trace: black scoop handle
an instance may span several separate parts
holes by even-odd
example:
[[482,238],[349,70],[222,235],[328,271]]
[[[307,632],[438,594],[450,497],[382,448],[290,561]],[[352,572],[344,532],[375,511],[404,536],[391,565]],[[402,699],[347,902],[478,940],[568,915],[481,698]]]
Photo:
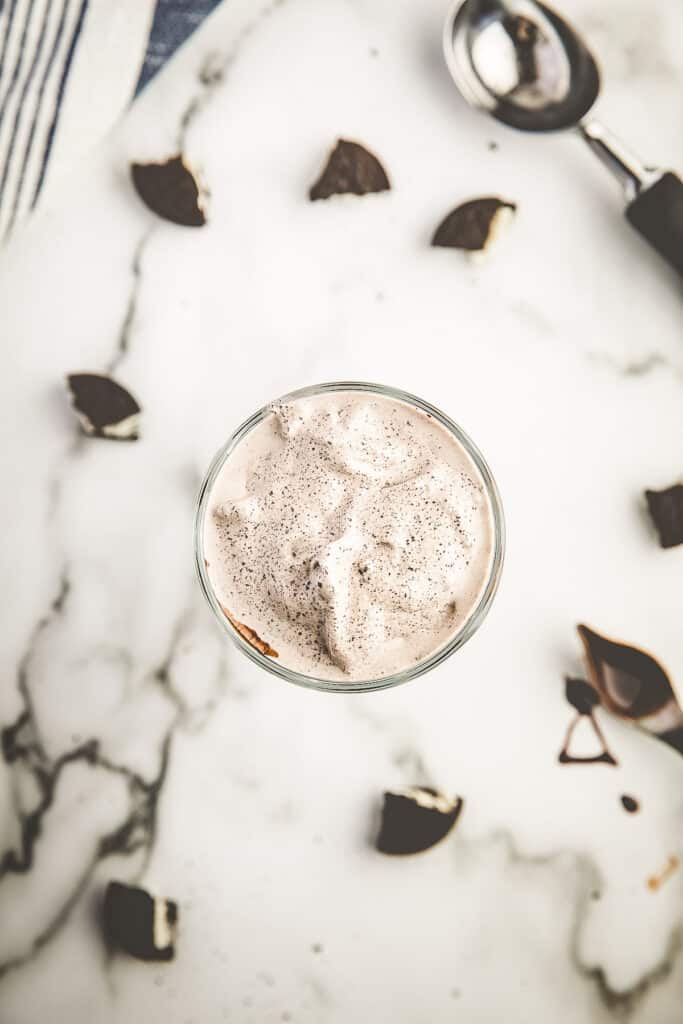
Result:
[[655,183],[642,191],[626,208],[626,217],[631,224],[670,265],[683,275],[683,181],[673,172],[665,172]]

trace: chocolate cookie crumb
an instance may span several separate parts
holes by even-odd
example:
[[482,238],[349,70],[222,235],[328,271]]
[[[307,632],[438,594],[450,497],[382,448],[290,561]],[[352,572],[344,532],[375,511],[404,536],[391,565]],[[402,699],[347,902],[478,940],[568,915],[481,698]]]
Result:
[[132,180],[138,194],[148,208],[164,219],[183,226],[200,227],[206,223],[202,191],[195,175],[185,162],[183,156],[179,154],[161,163],[131,163],[130,167]]
[[491,244],[505,220],[510,218],[516,211],[516,204],[494,197],[482,197],[470,200],[458,206],[446,216],[434,233],[431,243],[434,247],[454,248],[472,252],[481,252]]
[[117,440],[133,441],[139,438],[139,418],[142,408],[126,388],[111,378],[103,375],[84,373],[77,373],[66,376],[71,402],[85,433],[92,436]]
[[360,144],[348,140],[340,139],[331,153],[319,178],[309,190],[309,197],[311,201],[326,199],[335,194],[347,194],[362,195],[389,190],[391,186],[386,171],[377,157]]
[[659,536],[661,548],[669,548],[683,544],[683,484],[678,483],[662,491],[646,490],[645,494],[649,512]]
[[403,855],[421,852],[430,848],[448,835],[457,821],[463,805],[462,799],[445,797],[430,787],[413,786],[393,792],[385,792],[380,829],[376,842],[376,849],[380,852],[391,855]]

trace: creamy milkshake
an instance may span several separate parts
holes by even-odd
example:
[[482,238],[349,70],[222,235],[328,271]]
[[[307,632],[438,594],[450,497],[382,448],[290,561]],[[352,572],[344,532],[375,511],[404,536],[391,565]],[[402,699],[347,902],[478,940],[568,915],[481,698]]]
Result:
[[234,445],[220,457],[206,483],[198,523],[204,583],[225,620],[262,656],[307,679],[352,685],[409,673],[461,636],[475,613],[490,599],[500,565],[502,540],[499,501],[485,465],[467,440],[435,409],[386,389],[338,385],[306,390],[272,403]]

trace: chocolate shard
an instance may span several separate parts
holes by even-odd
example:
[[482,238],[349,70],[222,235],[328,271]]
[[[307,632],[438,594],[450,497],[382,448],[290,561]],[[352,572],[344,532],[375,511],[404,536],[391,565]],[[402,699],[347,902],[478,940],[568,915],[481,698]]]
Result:
[[139,436],[139,420],[141,408],[135,398],[120,384],[108,376],[86,373],[77,373],[66,376],[72,405],[85,433],[97,437],[128,441],[137,440]]
[[221,604],[222,611],[234,627],[250,645],[258,650],[264,655],[275,658],[279,657],[278,652],[267,642],[260,637],[257,632],[247,625],[241,622],[234,617],[225,606]]
[[141,888],[130,886],[115,881],[108,884],[105,894],[103,909],[103,921],[105,936],[109,945],[138,959],[152,961],[168,961],[174,957],[178,915],[177,904],[173,901],[157,899]]
[[133,183],[138,194],[148,208],[164,219],[183,226],[200,227],[206,223],[203,192],[196,176],[185,162],[183,156],[179,154],[161,163],[131,163],[130,169]]
[[456,207],[439,225],[432,238],[431,245],[437,247],[455,248],[471,252],[480,252],[486,249],[495,238],[503,225],[516,211],[516,204],[496,197],[482,197],[470,200]]
[[611,640],[595,632],[585,625],[579,625],[577,629],[583,643],[590,682],[600,694],[601,700],[606,708],[616,714],[629,719],[637,720],[658,714],[669,706],[679,711],[675,695],[667,673],[654,657],[641,649]]
[[683,544],[683,483],[677,483],[662,491],[646,490],[645,494],[649,512],[659,536],[661,548],[668,548]]
[[600,698],[594,687],[582,679],[566,677],[565,682],[565,695],[569,704],[582,715],[590,715],[594,707],[600,703]]
[[386,171],[376,156],[358,143],[339,138],[319,178],[309,190],[309,200],[326,199],[335,194],[347,194],[362,195],[389,190],[391,186]]
[[462,798],[451,799],[428,787],[412,786],[401,790],[384,793],[380,830],[376,842],[376,849],[384,854],[395,855],[413,854],[429,849],[449,834],[458,818],[463,805]]

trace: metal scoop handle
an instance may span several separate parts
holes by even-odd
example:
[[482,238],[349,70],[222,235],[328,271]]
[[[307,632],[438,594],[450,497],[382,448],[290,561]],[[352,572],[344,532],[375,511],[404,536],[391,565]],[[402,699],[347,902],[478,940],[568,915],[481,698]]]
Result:
[[650,245],[675,269],[683,276],[683,182],[676,174],[646,167],[598,122],[592,119],[582,122],[578,127],[580,134],[589,147],[621,185],[627,200],[626,217],[629,222]]

